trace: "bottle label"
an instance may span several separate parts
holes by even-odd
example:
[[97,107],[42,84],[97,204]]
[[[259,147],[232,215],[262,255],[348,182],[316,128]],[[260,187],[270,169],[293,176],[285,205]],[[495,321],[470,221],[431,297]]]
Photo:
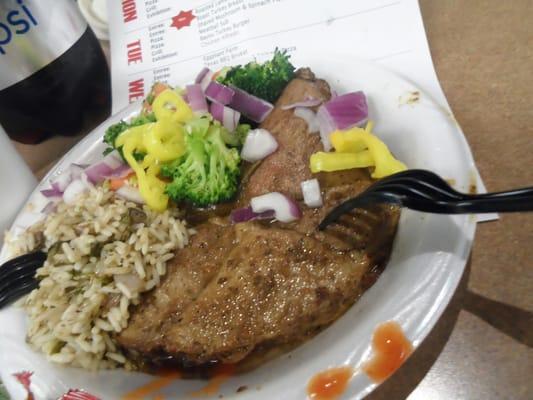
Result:
[[81,36],[87,28],[87,24],[79,10],[77,4],[74,0],[0,0],[0,90],[19,82],[44,67],[67,51]]

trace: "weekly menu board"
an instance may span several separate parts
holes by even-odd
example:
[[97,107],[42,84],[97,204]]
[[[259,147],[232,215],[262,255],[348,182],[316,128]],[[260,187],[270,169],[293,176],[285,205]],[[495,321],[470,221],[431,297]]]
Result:
[[296,61],[299,53],[311,52],[323,54],[326,63],[328,54],[350,54],[382,64],[403,75],[414,79],[417,85],[433,95],[437,101],[446,104],[433,69],[417,0],[196,0],[122,0],[109,2],[109,21],[112,53],[113,105],[115,111],[144,96],[155,80],[172,82],[177,78],[191,77],[205,65],[214,69],[252,59],[263,60],[271,55],[275,47],[288,50]]
[[[446,110],[449,108],[434,69],[417,0],[180,0],[122,0],[108,2],[109,25],[111,48],[113,111],[117,112],[128,104],[145,97],[156,80],[176,84],[192,81],[204,65],[214,70],[255,59],[261,61],[270,58],[276,47],[287,51],[296,65],[299,55],[308,53],[321,54],[326,63],[329,56],[342,56],[348,54],[380,64],[408,79],[430,96]],[[478,178],[478,188],[484,189],[482,182]]]

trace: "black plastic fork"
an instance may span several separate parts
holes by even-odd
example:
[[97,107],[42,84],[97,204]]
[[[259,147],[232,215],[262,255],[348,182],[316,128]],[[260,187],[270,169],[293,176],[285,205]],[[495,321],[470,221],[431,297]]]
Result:
[[342,203],[331,211],[319,225],[320,231],[335,222],[343,215],[356,208],[363,208],[372,204],[383,203],[395,204],[415,210],[429,213],[450,214],[488,213],[497,212],[514,212],[533,211],[533,187],[529,187],[507,191],[483,194],[467,194],[456,191],[446,181],[436,174],[428,170],[414,169],[391,175],[376,182],[359,195]]
[[39,251],[26,254],[15,258],[4,263],[0,268],[0,309],[6,305],[14,301],[33,290],[38,286],[38,281],[35,277],[36,270],[43,265],[47,257],[46,253]]

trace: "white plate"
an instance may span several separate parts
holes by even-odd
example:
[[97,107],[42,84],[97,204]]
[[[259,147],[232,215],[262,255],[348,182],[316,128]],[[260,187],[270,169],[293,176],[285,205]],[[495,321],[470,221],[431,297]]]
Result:
[[[224,398],[253,399],[306,399],[306,385],[313,375],[330,367],[345,365],[358,366],[370,355],[370,340],[376,326],[384,321],[396,320],[416,348],[434,325],[446,306],[460,279],[469,253],[475,230],[474,217],[433,215],[404,211],[389,264],[377,282],[345,315],[316,337],[293,351],[274,360],[249,373],[229,379],[213,397],[223,394]],[[410,167],[429,169],[455,181],[456,189],[467,191],[472,179],[474,166],[468,145],[453,117],[413,85],[388,71],[366,62],[328,58],[326,63],[317,56],[304,59],[294,59],[295,65],[310,65],[317,75],[328,80],[339,93],[362,89],[369,97],[370,116],[375,122],[375,130],[390,147],[393,152]],[[38,399],[53,399],[70,388],[83,388],[103,399],[119,399],[127,392],[151,381],[153,377],[140,373],[117,371],[94,373],[52,365],[25,344],[25,320],[22,310],[10,307],[0,312],[0,376],[15,399],[23,399],[23,393],[19,384],[14,381],[12,373],[23,370],[34,371],[33,388]],[[44,180],[33,195],[34,202],[39,197],[38,190],[47,185],[48,180],[73,162],[91,162],[99,158],[104,146],[100,141],[106,127],[138,110],[138,105],[132,105],[97,128],[64,157]],[[188,393],[203,386],[206,382],[177,380],[159,391],[167,399],[189,398]],[[342,399],[359,399],[376,387],[364,374],[358,373],[352,380]],[[31,221],[26,210],[15,221],[15,229]],[[407,101],[415,91],[420,92],[420,100],[411,104]],[[249,389],[236,395],[237,388],[245,384]],[[178,84],[190,81],[192,77],[186,76]]]

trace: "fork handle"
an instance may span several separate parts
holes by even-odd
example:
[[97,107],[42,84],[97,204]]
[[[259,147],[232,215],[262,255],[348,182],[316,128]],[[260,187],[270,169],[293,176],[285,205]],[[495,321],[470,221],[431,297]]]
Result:
[[485,195],[478,195],[466,196],[462,200],[451,201],[429,202],[422,202],[418,201],[413,205],[405,204],[410,208],[422,211],[437,213],[453,214],[480,213],[505,212],[514,212],[533,211],[533,188],[525,188],[523,189],[496,193]]

